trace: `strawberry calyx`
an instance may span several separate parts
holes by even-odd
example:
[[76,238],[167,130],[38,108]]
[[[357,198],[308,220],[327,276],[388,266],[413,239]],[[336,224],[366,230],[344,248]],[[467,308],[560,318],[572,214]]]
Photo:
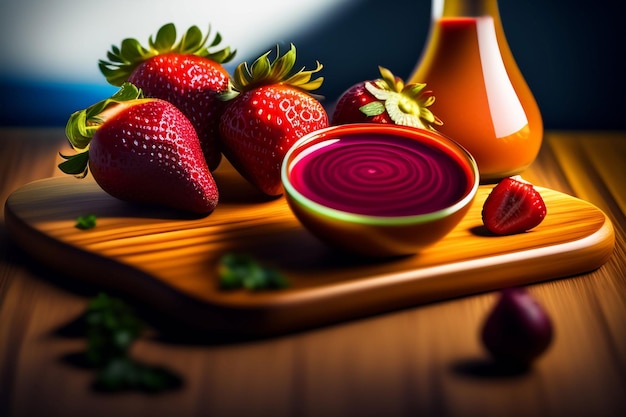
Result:
[[362,106],[359,110],[368,116],[376,116],[386,111],[391,119],[395,124],[416,127],[435,131],[435,126],[439,126],[444,123],[428,109],[436,101],[432,91],[426,90],[426,83],[413,83],[405,85],[402,79],[396,76],[389,70],[379,65],[379,69],[382,79],[365,82],[365,89],[378,100]]
[[84,177],[88,174],[89,144],[93,136],[100,126],[113,116],[123,109],[129,106],[131,101],[136,104],[137,100],[153,100],[151,99],[144,99],[142,91],[131,83],[126,82],[122,84],[121,88],[109,98],[96,103],[85,109],[74,112],[70,117],[66,125],[65,132],[68,140],[72,148],[80,152],[74,155],[60,155],[65,161],[57,165],[64,173],[74,175],[80,178]]
[[127,80],[132,72],[143,62],[152,57],[169,53],[177,53],[205,57],[221,64],[231,61],[237,52],[227,47],[210,53],[209,49],[218,45],[223,40],[218,32],[209,44],[210,27],[205,37],[197,26],[192,26],[185,32],[180,40],[176,44],[176,29],[174,23],[167,23],[160,28],[154,38],[150,35],[147,47],[142,46],[138,40],[131,38],[124,39],[119,47],[113,45],[107,55],[108,60],[100,60],[98,65],[100,70],[110,84],[120,86]]
[[309,92],[316,90],[323,84],[324,77],[313,78],[314,74],[320,71],[324,66],[318,61],[316,61],[316,68],[312,70],[306,70],[304,67],[298,71],[294,71],[294,67],[296,62],[296,49],[294,44],[290,44],[290,48],[286,53],[281,56],[278,45],[276,49],[276,58],[272,61],[269,56],[272,51],[268,51],[259,57],[250,65],[246,62],[240,63],[236,68],[232,77],[229,81],[229,89],[221,95],[222,100],[230,100],[242,92],[251,90],[264,85],[270,85],[281,84],[286,85]]

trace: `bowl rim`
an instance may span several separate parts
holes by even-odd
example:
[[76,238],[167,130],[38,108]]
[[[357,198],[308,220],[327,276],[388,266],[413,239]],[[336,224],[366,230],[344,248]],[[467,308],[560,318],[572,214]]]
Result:
[[[281,178],[286,195],[292,198],[305,207],[324,216],[338,220],[357,224],[383,226],[418,225],[445,218],[459,211],[473,200],[479,187],[480,177],[477,163],[471,153],[457,142],[438,132],[414,127],[391,124],[363,123],[330,126],[310,132],[303,136],[290,147],[282,161],[281,170]],[[354,213],[331,208],[306,197],[293,186],[289,178],[290,159],[298,149],[310,142],[316,140],[322,136],[327,136],[332,133],[337,133],[337,137],[346,132],[351,134],[360,133],[383,133],[403,137],[425,136],[429,139],[435,140],[458,152],[468,164],[473,176],[472,185],[463,197],[450,206],[432,212],[413,215],[399,216],[377,216]],[[321,141],[337,139],[329,137]]]

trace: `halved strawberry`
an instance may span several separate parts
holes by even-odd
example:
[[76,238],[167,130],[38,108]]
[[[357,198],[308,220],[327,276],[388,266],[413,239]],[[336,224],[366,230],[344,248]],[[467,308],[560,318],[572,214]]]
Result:
[[135,39],[124,39],[119,47],[113,46],[107,55],[109,61],[100,60],[99,67],[109,83],[118,86],[127,81],[142,89],[145,96],[158,98],[174,103],[189,119],[196,129],[210,171],[216,169],[221,159],[218,137],[218,122],[224,103],[216,97],[228,87],[229,74],[222,65],[232,59],[236,53],[227,47],[215,52],[209,52],[208,48],[216,46],[222,41],[219,32],[207,47],[208,34],[204,38],[202,32],[195,26],[191,26],[176,45],[176,27],[170,23],[161,27],[154,38],[150,37],[148,49],[144,47]]
[[411,126],[421,128],[434,130],[434,125],[442,125],[442,122],[427,108],[435,102],[433,92],[425,90],[427,84],[419,83],[405,85],[402,79],[396,76],[386,68],[378,66],[382,78],[358,83],[352,86],[341,95],[334,110],[331,121],[333,125],[364,122],[377,123],[386,123]]
[[72,147],[81,153],[70,156],[62,156],[67,160],[58,166],[63,172],[83,178],[90,170],[95,180],[102,189],[116,198],[134,202],[155,204],[196,213],[207,213],[213,210],[218,202],[218,190],[204,158],[196,132],[191,123],[179,109],[169,102],[159,99],[142,97],[140,90],[130,83],[125,83],[118,92],[109,98],[71,115],[66,127],[66,133]]
[[509,177],[500,181],[493,189],[485,201],[482,210],[482,219],[485,226],[490,232],[500,235],[506,235],[520,233],[530,230],[540,224],[547,214],[546,206],[540,194],[532,185],[518,177]]
[[292,44],[290,50],[281,57],[277,49],[277,58],[273,62],[268,58],[270,51],[256,59],[250,68],[245,61],[237,67],[231,81],[231,90],[222,96],[228,102],[219,124],[224,154],[241,175],[267,195],[274,196],[282,194],[283,190],[280,175],[281,164],[286,153],[293,143],[309,132],[328,126],[328,116],[322,104],[308,92],[316,89],[324,82],[322,77],[311,80],[313,74],[323,68],[318,61],[316,69],[308,71],[302,70],[292,74],[296,59],[296,48]]

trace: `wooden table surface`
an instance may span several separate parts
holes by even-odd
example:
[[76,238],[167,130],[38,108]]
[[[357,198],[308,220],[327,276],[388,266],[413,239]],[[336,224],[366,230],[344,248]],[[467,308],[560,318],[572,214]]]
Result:
[[[155,330],[137,342],[132,353],[143,360],[168,367],[184,377],[181,389],[153,395],[144,393],[102,394],[89,388],[94,373],[67,359],[84,350],[84,339],[63,331],[77,318],[100,289],[75,282],[34,261],[8,238],[3,219],[0,223],[0,416],[298,416],[621,416],[626,414],[626,132],[548,131],[539,158],[522,176],[531,182],[587,200],[605,212],[613,222],[616,236],[615,253],[605,265],[589,273],[527,286],[528,291],[545,307],[554,322],[555,338],[548,351],[525,373],[510,375],[493,372],[478,338],[480,329],[498,294],[493,292],[434,303],[372,317],[278,337],[249,341],[201,340],[169,334],[158,320],[148,321]],[[0,129],[0,202],[3,206],[9,193],[35,179],[64,175],[57,170],[58,151],[66,149],[63,129],[4,129]]]

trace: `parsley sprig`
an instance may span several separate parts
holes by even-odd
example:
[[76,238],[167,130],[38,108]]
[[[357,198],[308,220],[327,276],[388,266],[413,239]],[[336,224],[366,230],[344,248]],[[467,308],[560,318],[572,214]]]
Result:
[[101,391],[115,392],[133,390],[156,392],[179,387],[182,382],[179,376],[165,368],[142,363],[131,357],[130,352],[131,346],[142,334],[145,328],[144,324],[122,300],[101,293],[89,303],[83,317],[86,328],[87,347],[85,357],[88,363],[97,369],[97,373],[94,383],[94,388]]
[[97,216],[94,214],[89,214],[87,215],[79,216],[76,221],[75,227],[82,230],[87,230],[95,228],[96,224]]
[[245,254],[235,253],[227,253],[222,256],[219,261],[218,268],[219,284],[221,289],[236,289],[243,288],[250,291],[256,291],[270,289],[281,289],[288,286],[288,282],[284,275],[277,269],[263,265],[250,256]]

